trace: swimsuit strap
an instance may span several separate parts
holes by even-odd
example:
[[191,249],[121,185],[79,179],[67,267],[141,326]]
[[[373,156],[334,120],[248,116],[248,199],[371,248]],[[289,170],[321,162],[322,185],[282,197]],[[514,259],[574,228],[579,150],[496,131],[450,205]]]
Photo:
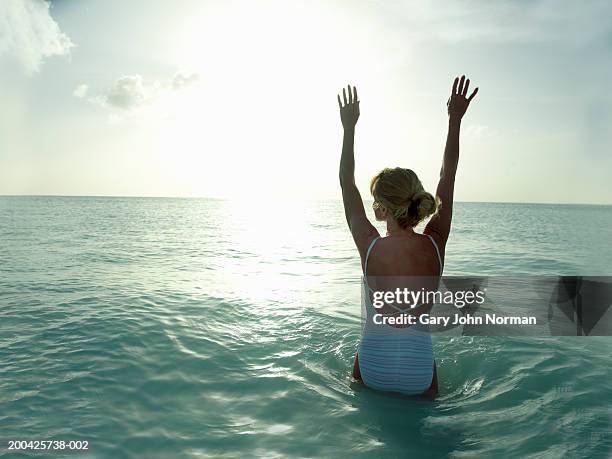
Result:
[[364,277],[367,276],[367,269],[368,259],[372,249],[377,240],[381,237],[379,236],[377,236],[377,237],[373,239],[368,248],[366,255],[364,266]]
[[429,238],[433,245],[436,251],[438,257],[440,269],[440,275],[442,274],[443,266],[442,260],[438,246],[433,238],[428,234],[425,235]]

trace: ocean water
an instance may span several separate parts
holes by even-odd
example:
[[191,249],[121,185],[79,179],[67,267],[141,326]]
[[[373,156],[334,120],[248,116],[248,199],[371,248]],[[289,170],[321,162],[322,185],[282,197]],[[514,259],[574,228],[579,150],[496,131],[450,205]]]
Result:
[[[360,265],[338,201],[280,204],[197,199],[37,197],[0,197],[0,442],[0,457],[33,457],[5,449],[9,439],[89,441],[88,453],[68,453],[65,457],[116,458],[339,457],[401,458],[406,457],[612,457],[612,337],[501,338],[433,337],[441,394],[433,402],[379,394],[351,381],[350,374],[360,335]],[[445,275],[612,275],[612,206],[458,203],[446,258]],[[63,457],[61,452],[42,453],[34,457]]]

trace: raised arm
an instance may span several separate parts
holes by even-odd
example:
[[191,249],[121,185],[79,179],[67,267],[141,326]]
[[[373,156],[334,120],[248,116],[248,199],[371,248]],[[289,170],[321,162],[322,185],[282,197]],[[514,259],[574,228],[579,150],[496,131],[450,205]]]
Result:
[[467,96],[470,80],[464,76],[455,78],[451,95],[447,102],[448,112],[448,132],[439,182],[436,193],[436,197],[441,203],[439,210],[432,218],[426,227],[424,232],[434,238],[443,252],[450,232],[453,202],[454,186],[459,157],[459,142],[461,121],[471,101],[478,92],[477,87],[468,98]]
[[360,114],[356,87],[348,85],[348,100],[346,88],[343,88],[343,101],[338,94],[338,101],[341,119],[344,130],[339,173],[340,182],[346,219],[357,248],[363,258],[370,242],[373,238],[379,235],[376,229],[367,218],[360,193],[355,183],[354,172],[355,168],[354,153],[354,147],[355,127]]

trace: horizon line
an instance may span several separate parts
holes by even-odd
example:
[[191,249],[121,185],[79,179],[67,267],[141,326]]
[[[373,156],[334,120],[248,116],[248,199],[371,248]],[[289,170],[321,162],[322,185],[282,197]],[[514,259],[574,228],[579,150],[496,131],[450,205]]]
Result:
[[[70,195],[48,194],[0,194],[0,198],[30,197],[83,198],[122,198],[157,199],[201,199],[225,201],[237,200],[237,198],[232,198],[197,196],[155,196],[121,195]],[[612,203],[578,203],[556,202],[498,201],[470,201],[456,200],[455,203],[468,203],[491,204],[528,204],[551,205],[580,205],[603,206],[611,206]],[[301,197],[294,200],[299,201],[342,201],[342,198],[305,198]],[[287,200],[292,198],[282,198],[278,200]],[[371,199],[364,199],[364,201],[371,201]]]

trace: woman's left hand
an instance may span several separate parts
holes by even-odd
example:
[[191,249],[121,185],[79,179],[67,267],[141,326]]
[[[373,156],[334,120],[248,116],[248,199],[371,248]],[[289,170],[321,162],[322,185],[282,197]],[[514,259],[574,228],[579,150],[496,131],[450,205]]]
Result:
[[470,103],[478,92],[478,88],[476,88],[468,98],[467,94],[470,82],[470,79],[466,79],[464,74],[459,80],[458,76],[454,81],[451,95],[447,102],[447,105],[449,117],[452,121],[460,121],[466,112]]
[[351,85],[348,85],[348,101],[347,98],[346,89],[343,87],[343,94],[344,106],[339,95],[337,96],[342,124],[345,129],[350,129],[354,128],[360,115],[359,104],[356,87],[353,87],[351,91]]

